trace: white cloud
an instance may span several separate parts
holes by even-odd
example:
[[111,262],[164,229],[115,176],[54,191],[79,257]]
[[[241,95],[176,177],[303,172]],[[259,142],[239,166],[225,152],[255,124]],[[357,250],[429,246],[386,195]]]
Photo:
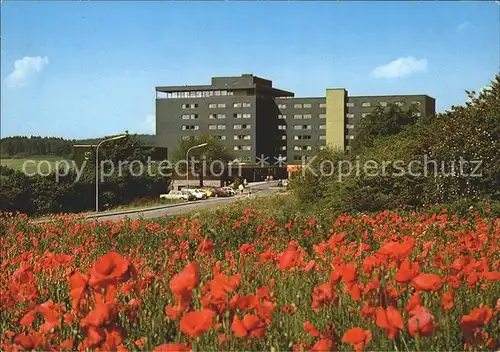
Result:
[[472,24],[470,22],[466,21],[457,26],[457,33],[461,33],[464,32],[470,28],[472,28]]
[[156,132],[156,122],[155,115],[153,114],[148,114],[145,119],[144,119],[142,124],[143,126],[142,131],[143,129],[144,133],[150,133],[155,134]]
[[372,71],[372,75],[377,78],[397,78],[406,77],[419,72],[427,72],[428,63],[427,59],[422,59],[418,60],[413,57],[401,57],[385,65],[378,66]]
[[33,57],[27,56],[14,62],[14,68],[12,72],[6,77],[6,84],[10,87],[16,88],[24,86],[29,80],[32,76],[42,71],[49,63],[49,59],[46,57],[39,57],[41,56]]

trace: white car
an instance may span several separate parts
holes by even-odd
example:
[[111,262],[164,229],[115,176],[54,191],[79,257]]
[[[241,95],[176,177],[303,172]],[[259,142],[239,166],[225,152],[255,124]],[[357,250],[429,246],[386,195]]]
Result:
[[236,195],[236,191],[231,187],[223,187],[223,189],[231,195],[231,196]]
[[167,194],[162,194],[160,195],[160,199],[171,200],[190,200],[190,198],[192,198],[188,192],[178,191],[174,191],[176,190],[172,191]]
[[199,199],[204,199],[208,198],[207,194],[201,190],[197,189],[188,189],[184,188],[183,191],[186,191],[192,194],[197,198],[195,199],[201,200]]

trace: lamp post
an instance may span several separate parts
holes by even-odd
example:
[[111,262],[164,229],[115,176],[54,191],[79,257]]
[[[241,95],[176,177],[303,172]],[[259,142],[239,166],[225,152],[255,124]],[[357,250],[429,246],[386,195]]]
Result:
[[99,160],[99,156],[98,151],[99,153],[99,148],[104,142],[121,139],[126,137],[128,135],[121,135],[113,137],[101,141],[97,146],[96,149],[96,213],[99,212]]
[[196,145],[189,148],[186,153],[186,177],[187,189],[189,189],[189,162],[188,155],[191,150],[197,148],[203,147],[209,144],[207,143],[201,143],[203,144]]

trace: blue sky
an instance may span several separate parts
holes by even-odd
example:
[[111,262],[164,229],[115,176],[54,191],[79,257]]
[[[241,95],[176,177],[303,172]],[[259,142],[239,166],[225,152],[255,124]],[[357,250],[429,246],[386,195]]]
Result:
[[154,87],[160,85],[209,84],[210,77],[251,73],[273,80],[274,86],[295,92],[297,96],[323,96],[326,88],[345,87],[351,95],[392,94],[428,94],[436,98],[439,112],[466,101],[465,89],[482,89],[500,69],[499,2],[255,2],[57,2],[4,1],[1,5],[2,47],[1,52],[2,107],[1,136],[20,135],[58,136],[68,138],[84,138],[124,132],[154,133]]

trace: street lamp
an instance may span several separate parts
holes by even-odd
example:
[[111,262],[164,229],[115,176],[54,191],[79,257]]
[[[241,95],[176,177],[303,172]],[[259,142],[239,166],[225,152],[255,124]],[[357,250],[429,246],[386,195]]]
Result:
[[99,153],[98,155],[99,148],[104,142],[116,140],[121,139],[126,137],[128,135],[120,135],[118,136],[112,137],[101,141],[97,146],[96,149],[96,212],[99,212],[99,188],[98,190],[99,184],[99,163],[98,158],[99,160]]
[[191,150],[197,148],[203,147],[208,145],[208,143],[201,143],[203,144],[196,145],[189,148],[186,153],[186,177],[187,189],[189,189],[189,162],[188,155]]

